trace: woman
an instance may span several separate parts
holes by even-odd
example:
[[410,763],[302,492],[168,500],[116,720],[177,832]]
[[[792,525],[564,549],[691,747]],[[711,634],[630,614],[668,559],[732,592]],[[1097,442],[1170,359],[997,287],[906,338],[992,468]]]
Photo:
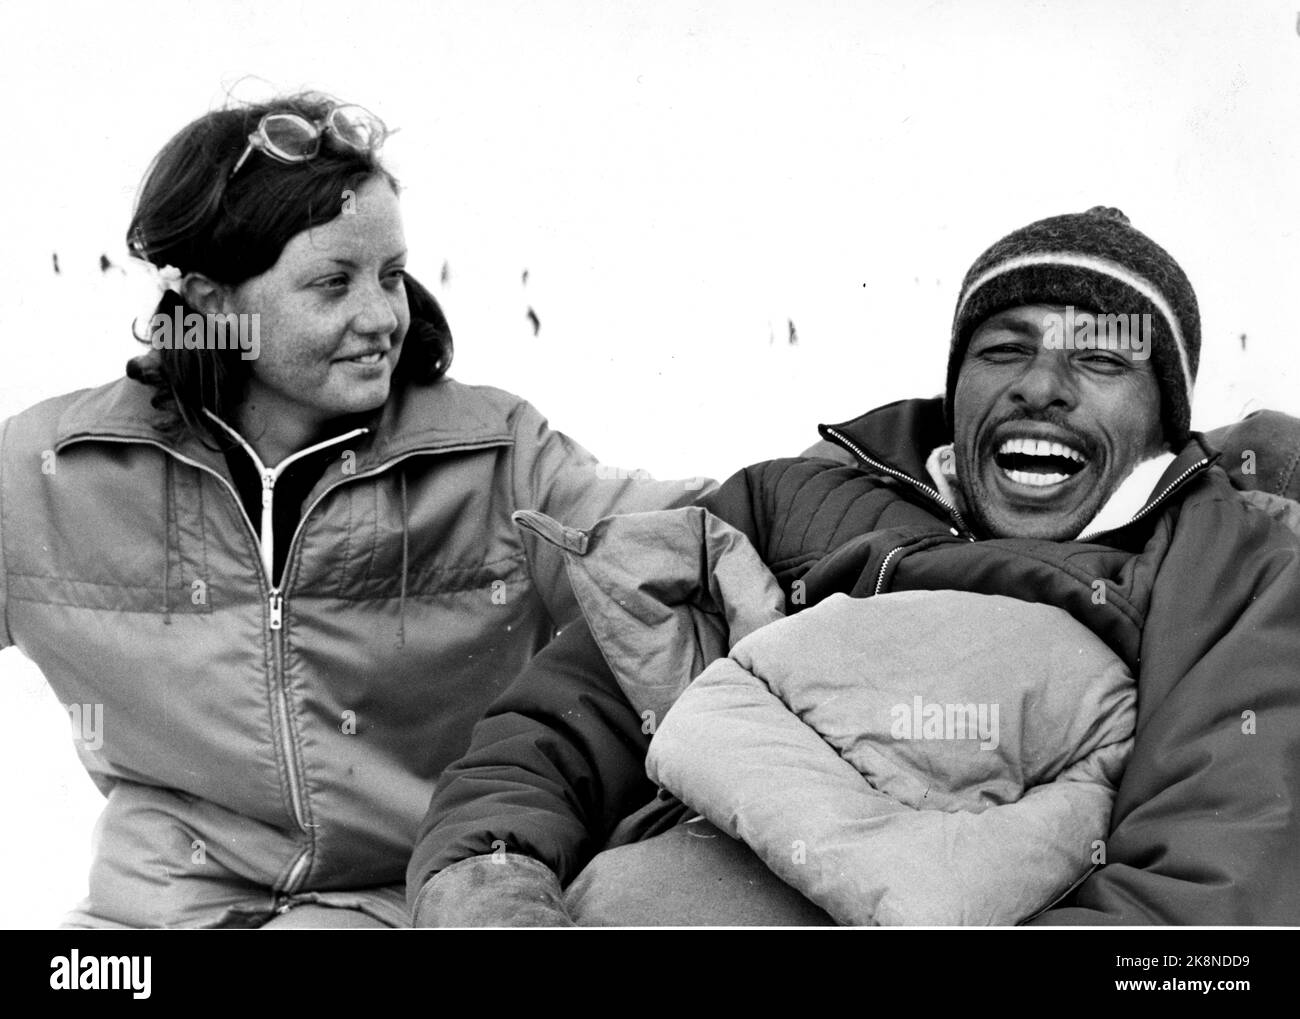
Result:
[[82,730],[77,753],[108,801],[98,824],[88,898],[67,920],[76,926],[404,925],[403,870],[437,775],[466,748],[472,723],[525,662],[576,610],[562,576],[533,571],[510,519],[516,509],[535,508],[582,527],[609,513],[689,503],[692,485],[602,478],[592,457],[514,395],[447,379],[453,343],[437,302],[408,275],[397,184],[378,159],[386,128],[374,114],[311,93],[199,117],[166,145],[146,175],[127,237],[135,255],[156,267],[167,288],[126,379],[40,404],[0,425],[0,646],[16,645],[36,662]]

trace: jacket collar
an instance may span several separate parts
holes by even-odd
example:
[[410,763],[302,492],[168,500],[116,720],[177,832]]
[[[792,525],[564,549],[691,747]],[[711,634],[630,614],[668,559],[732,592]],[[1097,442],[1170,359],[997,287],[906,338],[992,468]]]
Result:
[[826,439],[852,451],[841,437],[846,437],[884,465],[912,479],[927,478],[925,463],[930,451],[950,440],[943,413],[943,397],[936,398],[900,400],[880,407],[840,424],[818,426],[820,434]]
[[[861,460],[863,452],[893,475],[909,483],[952,515],[952,509],[930,480],[925,461],[932,450],[951,441],[943,411],[943,397],[895,401],[838,425],[818,425],[822,437],[852,452]],[[1163,472],[1145,504],[1128,522],[1111,530],[1118,530],[1149,515],[1189,481],[1212,466],[1220,454],[1207,445],[1203,435],[1193,431],[1187,443]],[[866,462],[865,467],[874,472],[877,468]],[[1094,532],[1089,538],[1108,532]],[[958,514],[957,522],[965,526]]]
[[[512,444],[513,438],[505,408],[477,396],[475,390],[445,377],[431,386],[410,386],[394,391],[371,425],[371,433],[358,442],[358,469],[373,468],[414,453]],[[55,440],[56,450],[71,441],[94,440],[147,442],[220,470],[223,457],[191,435],[180,439],[162,428],[162,414],[151,406],[152,387],[124,378],[86,392],[65,410],[59,420]]]

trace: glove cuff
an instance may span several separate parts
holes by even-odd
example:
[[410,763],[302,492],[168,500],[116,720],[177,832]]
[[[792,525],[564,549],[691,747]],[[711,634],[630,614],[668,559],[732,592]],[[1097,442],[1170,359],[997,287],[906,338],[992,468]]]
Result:
[[421,889],[414,902],[412,923],[417,927],[571,927],[575,925],[564,909],[561,887],[557,877],[546,865],[528,856],[510,853],[496,853],[466,858],[433,875]]

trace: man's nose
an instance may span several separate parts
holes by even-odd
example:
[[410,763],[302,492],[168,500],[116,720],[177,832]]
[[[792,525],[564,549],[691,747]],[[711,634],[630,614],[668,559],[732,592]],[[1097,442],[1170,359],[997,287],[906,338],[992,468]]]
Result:
[[1051,407],[1072,409],[1077,401],[1077,394],[1069,360],[1061,351],[1041,348],[1016,380],[1010,394],[1013,401],[1030,409],[1045,409]]

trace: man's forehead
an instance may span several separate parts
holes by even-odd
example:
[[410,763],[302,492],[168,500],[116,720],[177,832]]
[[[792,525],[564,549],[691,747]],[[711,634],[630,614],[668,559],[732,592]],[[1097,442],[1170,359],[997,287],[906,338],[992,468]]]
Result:
[[[1036,337],[1046,326],[1045,320],[1050,316],[1056,316],[1063,319],[1072,309],[1063,305],[1041,304],[1021,305],[1003,309],[987,317],[976,327],[975,332],[1003,328],[1015,331],[1033,331]],[[1072,306],[1074,315],[1095,314],[1091,307],[1081,306]]]

